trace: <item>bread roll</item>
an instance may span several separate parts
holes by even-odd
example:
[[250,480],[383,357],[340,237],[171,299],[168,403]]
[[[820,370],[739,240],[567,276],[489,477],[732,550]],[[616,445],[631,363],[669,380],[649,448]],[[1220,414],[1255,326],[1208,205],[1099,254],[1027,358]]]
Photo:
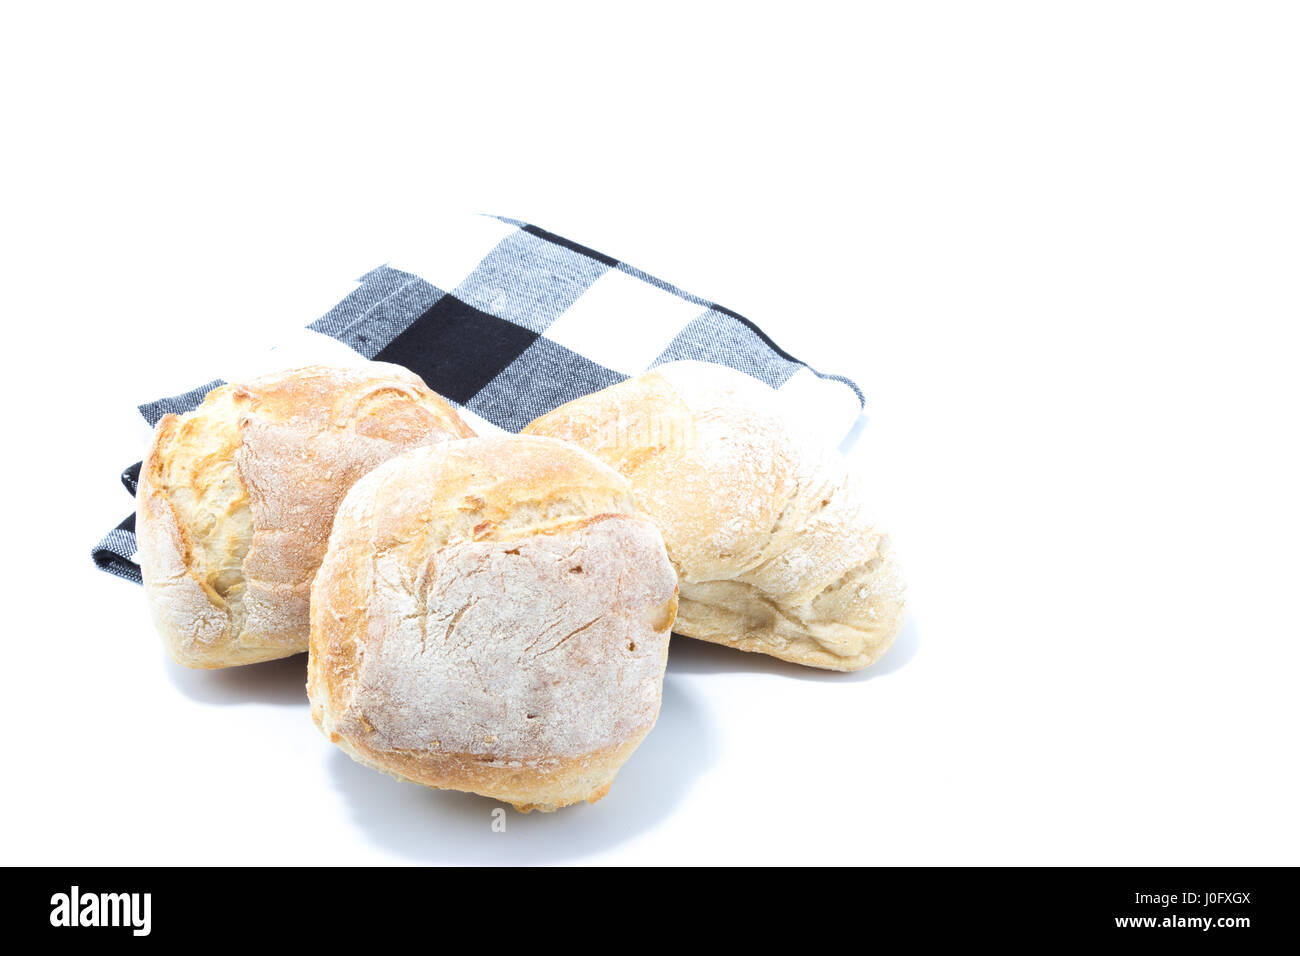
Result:
[[308,691],[315,721],[328,738],[361,763],[428,787],[470,791],[508,802],[523,810],[549,810],[606,795],[616,772],[656,721],[676,600],[676,582],[658,530],[638,511],[626,480],[575,446],[549,439],[507,436],[444,443],[395,458],[356,484],[342,503],[312,595]]
[[735,370],[708,363],[676,362],[569,403],[529,424],[523,432],[571,440],[589,451],[630,479],[639,502],[660,528],[679,579],[680,607],[675,629],[678,633],[815,667],[846,671],[860,669],[879,659],[898,633],[903,613],[903,588],[887,537],[867,518],[861,485],[849,475],[837,453],[811,447],[793,431],[770,388]]
[[192,668],[218,668],[284,657],[307,650],[309,631],[308,606],[311,582],[324,553],[336,506],[354,482],[381,463],[410,448],[473,434],[449,405],[407,370],[381,362],[361,368],[305,367],[213,389],[198,408],[183,416],[167,415],[159,422],[141,471],[137,508],[138,559],[153,618],[173,659]]

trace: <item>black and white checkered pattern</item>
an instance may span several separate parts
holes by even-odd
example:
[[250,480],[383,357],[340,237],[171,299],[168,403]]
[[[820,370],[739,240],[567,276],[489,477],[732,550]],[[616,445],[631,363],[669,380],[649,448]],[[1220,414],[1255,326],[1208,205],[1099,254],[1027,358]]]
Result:
[[[358,287],[302,333],[301,341],[283,343],[267,353],[264,371],[312,363],[345,364],[371,359],[401,364],[420,375],[429,386],[455,404],[477,432],[515,431],[560,405],[666,362],[690,358],[733,367],[779,390],[784,403],[805,421],[819,424],[824,439],[838,442],[862,412],[863,396],[852,380],[815,371],[780,348],[750,320],[717,304],[688,293],[620,261],[529,224],[497,217],[471,217],[421,242],[421,257],[412,262],[396,260],[363,276]],[[135,554],[134,516],[129,516],[101,540],[92,553],[97,567],[139,583]],[[141,405],[138,412],[151,427],[166,414],[190,411],[224,379],[216,379],[187,392]],[[122,481],[134,495],[140,464],[125,470]]]

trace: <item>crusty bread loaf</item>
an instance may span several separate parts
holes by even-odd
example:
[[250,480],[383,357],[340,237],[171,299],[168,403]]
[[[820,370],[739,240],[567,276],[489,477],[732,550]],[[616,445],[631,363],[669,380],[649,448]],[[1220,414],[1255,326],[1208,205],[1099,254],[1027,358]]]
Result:
[[797,435],[776,403],[774,390],[739,372],[708,363],[676,362],[569,403],[529,424],[523,432],[567,439],[585,448],[630,479],[639,502],[660,528],[679,579],[680,607],[675,629],[678,633],[817,667],[854,671],[875,662],[893,642],[903,615],[903,589],[888,540],[866,516],[861,485],[848,474],[838,454],[810,446]]
[[381,463],[410,448],[473,435],[451,406],[408,370],[381,362],[360,368],[306,367],[213,389],[199,408],[183,416],[167,415],[159,423],[141,471],[136,529],[144,586],[156,625],[172,658],[189,667],[216,668],[284,657],[306,650],[309,636],[308,603],[312,579],[323,555],[337,504],[355,481]]
[[342,504],[312,594],[308,690],[314,719],[324,733],[355,759],[400,778],[433,787],[478,792],[529,809],[548,810],[605,795],[617,770],[656,721],[676,600],[676,581],[658,530],[637,508],[626,479],[575,446],[547,438],[507,436],[444,443],[396,457],[354,485]]

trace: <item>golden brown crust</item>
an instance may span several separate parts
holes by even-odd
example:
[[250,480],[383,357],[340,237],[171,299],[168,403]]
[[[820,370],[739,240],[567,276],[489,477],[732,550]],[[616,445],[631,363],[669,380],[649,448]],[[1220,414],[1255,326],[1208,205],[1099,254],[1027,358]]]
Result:
[[681,586],[677,633],[812,666],[835,670],[857,670],[878,660],[891,644],[903,620],[903,588],[888,540],[867,516],[863,490],[838,459],[801,441],[776,406],[772,391],[744,374],[712,364],[680,361],[561,406],[527,426],[523,433],[563,438],[581,445],[629,479],[641,505],[661,529]]
[[504,766],[473,754],[439,754],[434,756],[418,751],[374,751],[363,743],[333,734],[330,738],[358,762],[403,781],[419,783],[438,789],[451,789],[478,794],[506,802],[521,812],[549,812],[581,802],[595,803],[607,795],[617,772],[652,728],[647,726],[619,745],[575,758],[556,758],[519,766]]
[[329,548],[313,587],[308,685],[314,720],[329,738],[363,763],[431,787],[473,791],[529,808],[549,809],[605,795],[615,772],[656,721],[676,598],[676,582],[659,533],[636,507],[625,479],[573,445],[544,438],[509,437],[447,442],[390,461],[355,485],[338,510]]
[[307,649],[310,584],[325,549],[336,506],[351,485],[375,466],[412,447],[473,434],[450,406],[407,370],[380,362],[347,370],[312,365],[214,389],[194,412],[160,420],[142,469],[137,516],[138,557],[155,622],[172,657],[186,666],[207,668],[231,666],[292,655]]

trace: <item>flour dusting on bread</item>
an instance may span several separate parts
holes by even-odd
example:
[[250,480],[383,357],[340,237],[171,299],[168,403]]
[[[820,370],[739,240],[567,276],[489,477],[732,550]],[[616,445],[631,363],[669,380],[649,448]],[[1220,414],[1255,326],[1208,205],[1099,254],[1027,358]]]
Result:
[[339,509],[329,548],[314,586],[308,688],[315,720],[327,735],[357,759],[400,777],[434,787],[470,790],[507,800],[522,808],[548,809],[603,796],[620,764],[656,722],[676,598],[676,579],[658,530],[638,509],[625,479],[575,446],[550,439],[514,436],[449,442],[395,458],[358,483]]
[[410,448],[472,434],[452,408],[409,371],[381,362],[358,368],[306,367],[217,388],[190,414],[162,418],[142,470],[137,515],[138,557],[154,618],[170,653],[181,663],[195,667],[222,667],[287,656],[307,649],[309,588],[324,551],[337,505],[354,482],[385,461]]
[[836,670],[855,670],[877,661],[893,641],[903,618],[903,587],[889,541],[869,517],[862,486],[836,455],[805,442],[788,420],[771,389],[740,372],[708,363],[676,362],[569,403],[529,424],[524,432],[575,441],[629,478],[639,502],[660,528],[680,579],[679,633],[804,664]]

